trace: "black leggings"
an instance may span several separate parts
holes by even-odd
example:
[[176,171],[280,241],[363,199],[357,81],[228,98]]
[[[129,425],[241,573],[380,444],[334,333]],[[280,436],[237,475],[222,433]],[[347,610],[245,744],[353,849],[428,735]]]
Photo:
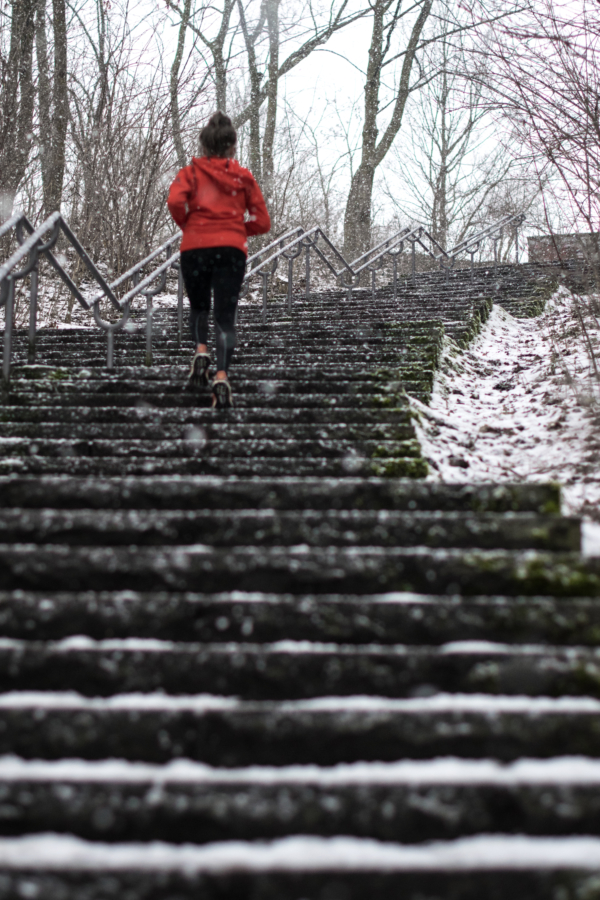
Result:
[[241,250],[233,247],[187,249],[181,253],[181,271],[190,303],[190,323],[192,339],[195,345],[207,344],[209,316],[212,290],[214,294],[214,317],[216,332],[217,360],[217,369],[227,371],[236,345],[236,323],[238,298],[245,272],[246,256]]

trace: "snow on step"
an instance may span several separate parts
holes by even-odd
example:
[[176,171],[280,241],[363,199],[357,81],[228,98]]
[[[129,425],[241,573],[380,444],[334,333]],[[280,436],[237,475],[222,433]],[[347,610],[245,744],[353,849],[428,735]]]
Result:
[[164,765],[154,765],[115,759],[98,761],[67,759],[57,761],[27,760],[14,756],[0,756],[0,783],[15,781],[58,782],[95,782],[215,785],[317,785],[325,787],[353,785],[489,785],[508,786],[531,785],[600,785],[600,760],[577,756],[546,759],[522,759],[505,765],[493,760],[464,760],[460,758],[441,758],[425,761],[404,761],[391,763],[363,762],[323,767],[313,765],[255,766],[228,769],[215,767],[185,759],[175,759]]
[[237,698],[206,694],[182,696],[165,694],[160,692],[118,694],[108,697],[87,697],[72,691],[12,691],[0,694],[0,709],[91,711],[147,711],[172,712],[179,711],[200,713],[235,711],[240,713],[256,711],[271,711],[285,714],[304,713],[320,713],[342,715],[348,713],[430,714],[441,713],[480,713],[490,717],[501,714],[517,714],[538,717],[543,714],[578,715],[600,715],[600,700],[584,696],[540,697],[491,695],[482,693],[464,694],[437,693],[430,696],[398,699],[375,696],[326,696],[307,699],[276,701],[244,701]]
[[61,835],[46,834],[37,836],[0,839],[0,864],[4,869],[103,871],[116,872],[126,870],[150,871],[179,870],[189,873],[198,872],[272,871],[289,872],[329,872],[458,871],[556,869],[600,871],[600,837],[537,838],[514,836],[481,836],[420,846],[401,845],[347,837],[331,838],[293,837],[262,843],[231,841],[200,846],[177,846],[156,842],[109,845]]

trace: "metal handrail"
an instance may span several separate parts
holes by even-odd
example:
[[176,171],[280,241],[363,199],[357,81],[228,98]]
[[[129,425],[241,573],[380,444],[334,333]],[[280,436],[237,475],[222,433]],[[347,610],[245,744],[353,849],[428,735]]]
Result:
[[[125,326],[130,317],[132,301],[139,295],[146,297],[146,364],[152,364],[152,332],[153,298],[164,289],[169,268],[178,270],[178,338],[182,341],[183,303],[183,285],[179,249],[172,253],[173,247],[181,238],[180,231],[174,234],[109,285],[59,212],[54,213],[36,229],[24,214],[18,212],[0,225],[0,238],[15,230],[19,246],[0,270],[0,306],[6,308],[2,373],[5,382],[9,381],[15,290],[16,281],[30,275],[29,361],[34,362],[37,321],[38,266],[41,255],[47,259],[82,307],[91,312],[97,325],[107,333],[107,368],[114,367],[114,334]],[[465,252],[471,256],[471,278],[473,278],[474,256],[484,240],[494,241],[494,263],[498,262],[497,246],[506,228],[513,227],[516,232],[525,219],[524,214],[508,216],[459,242],[447,252],[423,226],[401,229],[349,263],[319,225],[306,231],[299,226],[281,235],[248,258],[242,293],[247,291],[250,279],[256,276],[262,277],[262,317],[266,321],[269,278],[276,272],[281,258],[288,261],[287,308],[291,315],[292,309],[294,260],[305,252],[305,298],[310,299],[311,253],[316,254],[351,297],[364,271],[371,271],[372,292],[375,296],[376,276],[388,257],[393,263],[393,295],[397,298],[398,260],[407,245],[411,248],[413,284],[416,276],[416,246],[420,246],[445,273],[447,278],[459,255]],[[98,284],[100,291],[88,302],[52,251],[61,231]],[[119,320],[110,322],[100,316],[100,303],[107,299],[120,315]],[[134,285],[119,299],[114,293],[130,279]],[[165,253],[165,260],[143,277],[144,269]],[[518,238],[516,256],[518,263]]]
[[[293,271],[292,260],[298,256],[300,251],[291,256],[291,251],[300,245],[304,246],[306,252],[305,297],[310,298],[310,252],[314,251],[347,291],[350,299],[353,290],[360,282],[360,276],[365,271],[371,271],[371,290],[374,298],[376,287],[376,272],[382,268],[387,256],[393,262],[393,297],[397,299],[398,273],[398,259],[407,244],[411,246],[411,272],[413,283],[416,283],[416,252],[417,244],[445,272],[447,278],[460,254],[465,252],[471,254],[471,279],[473,279],[474,256],[483,241],[490,238],[494,239],[494,259],[497,266],[497,243],[501,238],[506,227],[514,226],[516,230],[525,220],[524,213],[506,217],[462,241],[449,251],[445,250],[424,226],[401,229],[349,263],[318,225],[307,231],[297,229],[282,236],[261,251],[274,250],[271,254],[258,265],[248,270],[244,280],[244,293],[248,288],[249,279],[256,275],[262,276],[262,319],[266,322],[268,306],[268,279],[276,270],[280,258],[288,258],[288,275],[287,308],[291,314],[293,287],[292,281]],[[341,268],[336,268],[317,245],[319,239],[323,240],[341,263]],[[517,239],[517,258],[518,262],[518,243]],[[292,237],[285,243],[285,239]]]
[[281,254],[277,251],[259,264],[253,265],[254,261],[263,255],[277,248],[281,249],[283,242],[292,239],[300,234],[304,234],[302,227],[298,226],[282,235],[246,259],[246,279],[252,275],[257,273],[265,266]]
[[525,220],[525,213],[518,213],[520,214],[510,215],[505,217],[493,225],[491,225],[474,235],[465,238],[450,251],[449,256],[455,256],[462,252],[470,252],[469,248],[474,242],[479,243],[484,239],[491,236],[495,232],[500,231],[504,228],[513,225],[518,228]]
[[[180,239],[180,232],[174,235],[111,284],[104,278],[59,212],[55,212],[36,229],[24,214],[16,213],[0,226],[0,238],[14,230],[20,245],[0,269],[0,307],[6,306],[2,375],[5,382],[9,382],[15,288],[16,281],[31,273],[28,362],[33,362],[35,358],[35,338],[37,327],[38,265],[40,256],[46,257],[81,306],[92,313],[97,325],[107,333],[107,367],[112,370],[114,363],[114,334],[125,326],[130,316],[130,305],[132,297],[140,294],[146,295],[148,308],[148,342],[151,346],[151,324],[152,306],[150,298],[164,288],[166,281],[166,273],[157,289],[149,288],[153,280],[171,265],[179,269],[179,252],[169,257],[168,266],[162,265],[156,273],[152,273],[141,282],[137,278],[142,269],[164,251],[172,248],[173,243]],[[55,255],[51,251],[61,231],[98,284],[101,290],[88,302]],[[100,317],[100,304],[101,300],[108,300],[121,315],[117,321],[109,322]],[[135,286],[119,301],[114,291],[128,279],[138,280]],[[180,339],[182,330],[183,286],[180,274],[179,279],[179,329]],[[17,266],[29,256],[29,263],[20,271]],[[52,239],[44,245],[41,240],[52,231]],[[147,355],[147,362],[151,364],[151,351]],[[30,233],[25,238],[23,231]]]

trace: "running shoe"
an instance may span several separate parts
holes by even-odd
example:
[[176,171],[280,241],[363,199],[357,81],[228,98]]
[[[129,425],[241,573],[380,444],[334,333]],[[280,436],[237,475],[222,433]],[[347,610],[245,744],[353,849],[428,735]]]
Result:
[[216,409],[225,409],[233,407],[231,386],[227,378],[223,379],[218,379],[214,378],[212,385],[212,406]]
[[210,357],[208,353],[196,352],[192,361],[189,377],[189,383],[195,387],[204,387],[209,385],[209,375]]

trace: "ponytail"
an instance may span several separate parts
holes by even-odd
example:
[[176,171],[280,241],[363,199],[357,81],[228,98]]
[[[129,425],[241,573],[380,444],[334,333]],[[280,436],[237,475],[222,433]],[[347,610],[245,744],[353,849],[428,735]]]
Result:
[[216,113],[212,115],[207,124],[200,132],[200,141],[201,147],[207,157],[226,157],[231,148],[236,146],[237,140],[237,135],[230,118],[218,110]]

